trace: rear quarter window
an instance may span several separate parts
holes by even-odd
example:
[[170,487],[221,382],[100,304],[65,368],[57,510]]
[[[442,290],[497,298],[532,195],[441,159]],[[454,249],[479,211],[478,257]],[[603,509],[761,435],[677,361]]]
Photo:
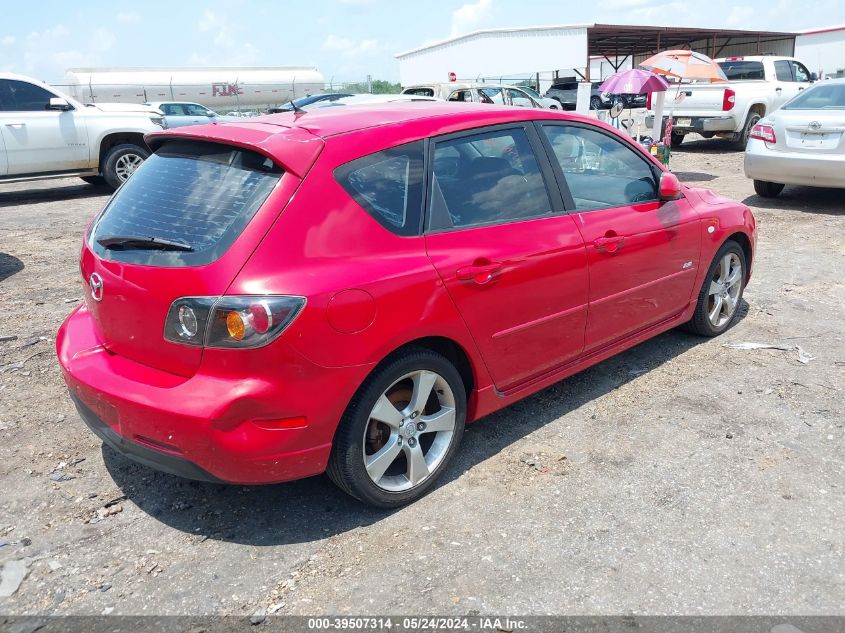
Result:
[[385,228],[398,235],[407,236],[420,235],[423,181],[423,141],[416,141],[363,157],[341,166],[335,170],[335,178],[351,197],[377,221]]
[[[139,167],[133,175],[116,193],[92,226],[88,237],[91,247],[101,258],[153,266],[179,266],[206,265],[218,259],[231,245],[249,223],[281,178],[283,170],[268,158],[257,153],[221,144],[187,141],[170,141],[165,143]],[[120,237],[154,238],[186,246],[186,250],[169,250],[146,247],[140,242],[106,247],[97,240],[114,241]]]

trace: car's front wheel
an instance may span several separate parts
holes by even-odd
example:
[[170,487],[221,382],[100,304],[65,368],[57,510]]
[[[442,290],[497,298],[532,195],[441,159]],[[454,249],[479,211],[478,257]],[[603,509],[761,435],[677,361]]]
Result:
[[388,361],[368,378],[350,402],[337,430],[327,470],[329,477],[344,491],[370,505],[385,508],[394,508],[416,500],[428,492],[445,469],[456,451],[463,433],[466,415],[466,393],[460,374],[444,356],[423,348],[414,348]]
[[745,254],[739,243],[729,239],[720,248],[709,268],[699,293],[695,311],[692,318],[686,325],[687,329],[702,336],[713,337],[725,332],[735,319],[741,302],[747,275]]
[[769,198],[773,198],[778,196],[784,188],[785,184],[774,183],[758,180],[754,180],[753,185],[756,193],[762,197]]
[[602,102],[600,97],[596,96],[592,96],[590,99],[590,108],[594,110],[600,110],[602,106]]
[[147,150],[139,146],[131,144],[121,144],[110,148],[103,161],[102,173],[105,180],[112,188],[116,189],[127,180],[149,155]]

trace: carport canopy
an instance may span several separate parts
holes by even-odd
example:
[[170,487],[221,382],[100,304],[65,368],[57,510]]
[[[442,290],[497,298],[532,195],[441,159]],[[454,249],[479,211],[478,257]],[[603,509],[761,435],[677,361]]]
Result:
[[[656,52],[671,49],[691,49],[714,58],[741,54],[748,55],[772,53],[794,55],[795,33],[767,31],[674,27],[594,24],[587,27],[588,59],[603,57],[617,70],[631,56],[634,66]],[[589,64],[587,62],[585,79],[589,80]]]

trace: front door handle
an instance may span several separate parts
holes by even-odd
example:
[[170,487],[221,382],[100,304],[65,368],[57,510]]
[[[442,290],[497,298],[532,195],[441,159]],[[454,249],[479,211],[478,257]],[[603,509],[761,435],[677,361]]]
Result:
[[25,122],[21,121],[10,121],[12,122],[7,122],[5,125],[8,127],[25,127]]
[[596,249],[602,251],[609,253],[615,253],[624,246],[624,236],[609,236],[600,237],[594,240],[593,244]]
[[471,281],[477,284],[482,285],[486,284],[493,280],[494,276],[501,271],[503,265],[497,262],[486,264],[472,265],[459,268],[456,272],[456,276],[458,280],[465,281]]

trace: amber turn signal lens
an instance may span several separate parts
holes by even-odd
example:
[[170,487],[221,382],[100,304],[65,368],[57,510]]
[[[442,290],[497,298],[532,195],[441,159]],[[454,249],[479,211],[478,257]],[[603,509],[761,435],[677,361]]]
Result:
[[239,341],[243,339],[246,333],[246,327],[241,313],[237,311],[230,311],[226,317],[226,323],[229,336],[234,339]]

